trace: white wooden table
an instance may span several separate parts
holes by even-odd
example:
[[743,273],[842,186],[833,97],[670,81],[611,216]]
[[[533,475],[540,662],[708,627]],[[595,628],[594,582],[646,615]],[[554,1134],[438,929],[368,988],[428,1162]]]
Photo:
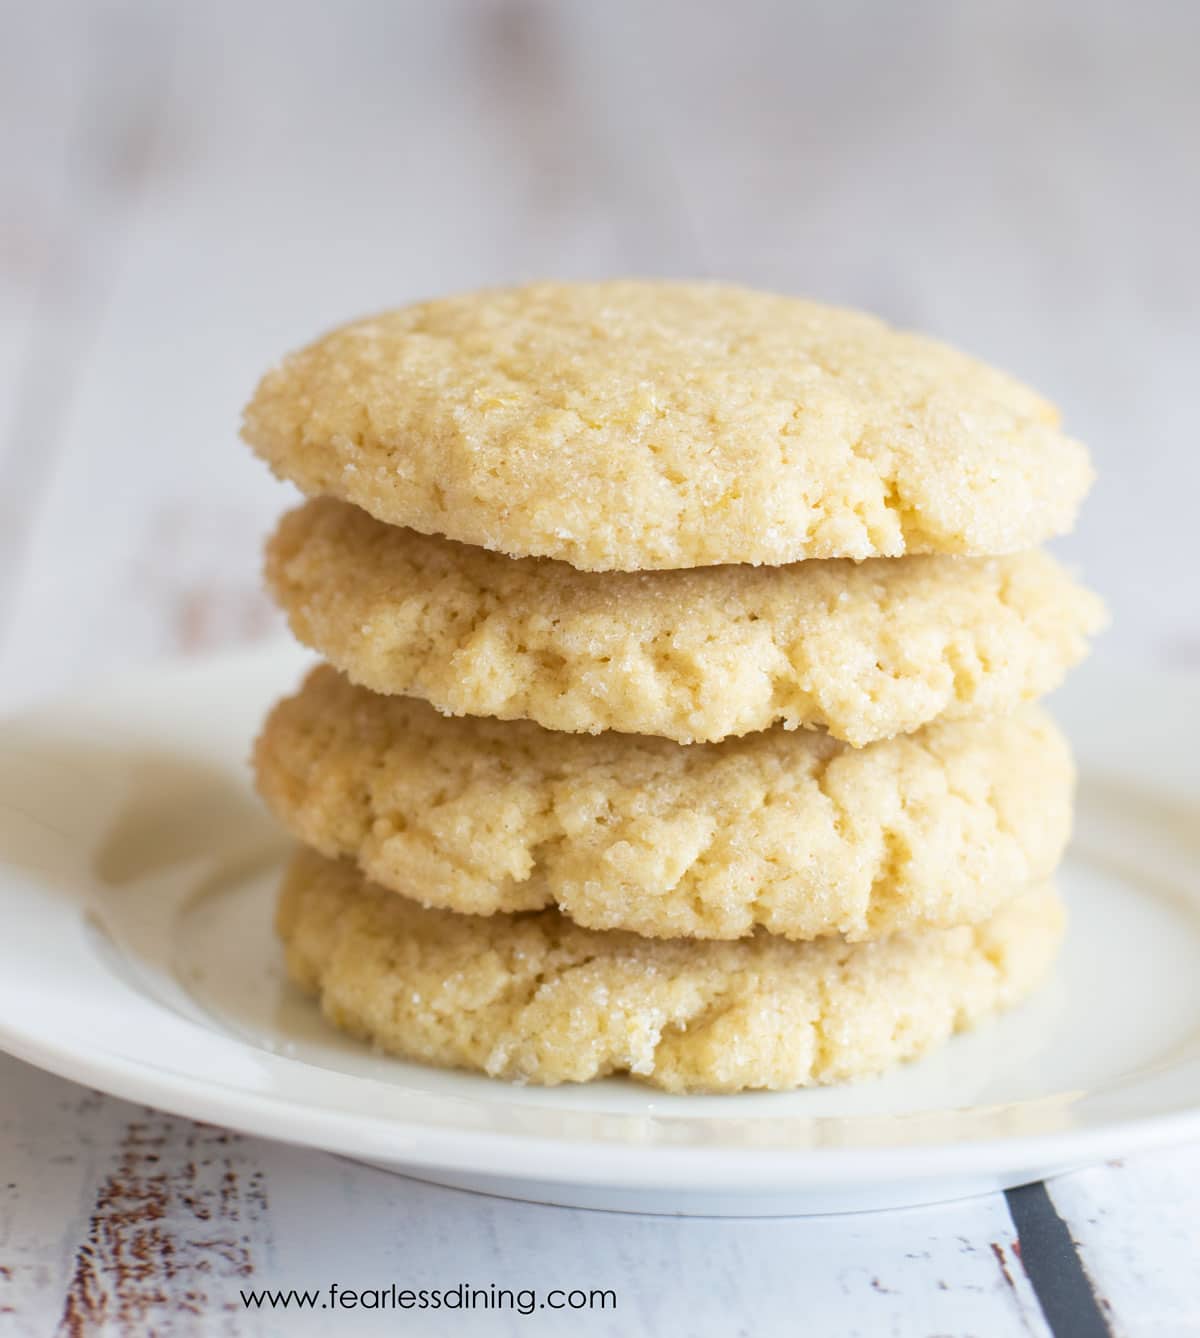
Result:
[[[1026,375],[1058,398],[1102,470],[1079,533],[1064,546],[1108,597],[1116,618],[1102,655],[1200,669],[1194,513],[1200,470],[1196,143],[1200,9],[1184,4],[838,4],[834,6],[534,3],[165,5],[53,1],[0,8],[0,706],[9,707],[127,665],[273,635],[281,625],[257,589],[258,543],[287,496],[235,441],[237,414],[257,374],[280,352],[340,318],[422,294],[523,277],[641,272],[718,275],[863,305],[950,338]],[[1087,1170],[1014,1195],[926,1210],[815,1221],[731,1222],[625,1218],[493,1201],[401,1180],[326,1156],[258,1142],[129,1106],[0,1058],[0,1334],[61,1334],[448,1333],[951,1335],[1200,1334],[1200,1148],[1187,1148]],[[240,1288],[450,1286],[613,1288],[616,1312],[275,1313],[243,1306]]]

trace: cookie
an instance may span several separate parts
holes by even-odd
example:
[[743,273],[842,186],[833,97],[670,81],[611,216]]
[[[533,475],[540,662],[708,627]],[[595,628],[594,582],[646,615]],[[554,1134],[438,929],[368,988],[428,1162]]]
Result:
[[557,907],[581,925],[659,937],[738,938],[762,926],[774,934],[802,940],[837,932],[857,941],[916,926],[980,921],[1017,888],[1050,875],[1062,853],[1070,825],[1073,772],[1067,744],[1044,713],[1029,706],[1011,717],[940,725],[855,750],[820,733],[775,730],[688,748],[668,740],[616,734],[584,736],[551,732],[531,723],[441,717],[423,701],[371,694],[324,665],[270,715],[256,749],[258,789],[291,834],[330,857],[350,856],[369,879],[426,905],[482,915]]
[[856,746],[916,729],[932,720],[1005,710],[1051,690],[1087,650],[1087,636],[1103,623],[1102,605],[1047,554],[1036,551],[997,559],[939,557],[798,563],[780,568],[736,566],[648,573],[585,573],[550,559],[516,559],[380,523],[355,506],[320,498],[287,515],[268,546],[267,581],[297,636],[359,683],[377,692],[420,696],[448,713],[531,719],[550,729],[578,732],[609,730],[661,736],[681,742],[711,741],[772,726],[819,726]]
[[1069,528],[1092,477],[1086,451],[1060,431],[1054,407],[1012,378],[932,340],[893,329],[868,315],[715,283],[616,281],[578,284],[544,283],[430,301],[346,325],[291,356],[263,379],[245,413],[243,436],[277,473],[306,491],[352,501],[383,521],[513,555],[554,557],[586,570],[632,570],[928,553],[994,555],[1023,550]]
[[429,910],[368,883],[348,865],[303,850],[287,871],[276,915],[291,978],[319,999],[330,1021],[391,1053],[435,1065],[475,1069],[500,1078],[551,1085],[626,1073],[668,1091],[730,1092],[753,1088],[785,1089],[866,1077],[918,1056],[1028,994],[1047,972],[1062,937],[1065,911],[1048,883],[1024,890],[982,925],[910,932],[872,943],[853,944],[834,938],[799,944],[761,934],[735,943],[653,940],[622,932],[584,930],[556,911],[482,918]]

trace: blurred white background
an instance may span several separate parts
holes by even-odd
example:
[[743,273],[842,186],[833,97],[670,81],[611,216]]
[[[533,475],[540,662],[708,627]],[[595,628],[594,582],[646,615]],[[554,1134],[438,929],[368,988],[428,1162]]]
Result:
[[290,497],[235,439],[240,406],[269,362],[335,321],[422,295],[533,276],[712,275],[853,304],[943,337],[1018,373],[1062,404],[1069,429],[1092,445],[1101,475],[1077,534],[1062,546],[1110,600],[1116,620],[1101,653],[1126,660],[1200,667],[1194,512],[1200,480],[1200,270],[1197,266],[1200,5],[1173,3],[639,4],[565,2],[92,4],[51,1],[0,10],[0,698],[9,703],[125,663],[262,637],[280,626],[258,592],[259,538]]

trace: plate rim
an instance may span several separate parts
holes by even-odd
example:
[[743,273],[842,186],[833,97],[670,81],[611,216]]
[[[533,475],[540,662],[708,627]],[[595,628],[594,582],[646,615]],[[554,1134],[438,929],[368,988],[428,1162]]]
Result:
[[[357,1112],[329,1111],[195,1077],[164,1073],[140,1061],[111,1056],[94,1062],[66,1047],[60,1050],[20,1038],[0,1019],[0,1049],[44,1071],[177,1116],[220,1125],[243,1134],[354,1157],[387,1161],[415,1169],[463,1171],[513,1179],[533,1178],[612,1186],[614,1170],[621,1170],[620,1185],[630,1188],[694,1188],[698,1171],[704,1173],[703,1189],[776,1189],[783,1195],[802,1187],[949,1176],[1002,1174],[1019,1167],[1031,1170],[1063,1169],[1200,1138],[1200,1107],[1047,1134],[1019,1134],[923,1144],[800,1147],[760,1146],[711,1147],[596,1140],[460,1128],[446,1134],[429,1124]],[[346,1141],[351,1132],[376,1134],[364,1143]],[[284,1117],[294,1121],[298,1111],[303,1127],[281,1128]],[[304,1061],[275,1057],[283,1064],[316,1068]]]

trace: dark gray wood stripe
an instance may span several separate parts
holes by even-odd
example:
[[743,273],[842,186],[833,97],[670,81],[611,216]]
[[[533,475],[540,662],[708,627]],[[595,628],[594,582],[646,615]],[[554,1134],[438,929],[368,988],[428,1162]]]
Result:
[[1113,1332],[1080,1258],[1077,1247],[1065,1223],[1055,1209],[1043,1182],[1039,1182],[1006,1191],[1005,1196],[1016,1231],[1021,1263],[1031,1283],[1045,1318],[1055,1338],[1113,1338]]

